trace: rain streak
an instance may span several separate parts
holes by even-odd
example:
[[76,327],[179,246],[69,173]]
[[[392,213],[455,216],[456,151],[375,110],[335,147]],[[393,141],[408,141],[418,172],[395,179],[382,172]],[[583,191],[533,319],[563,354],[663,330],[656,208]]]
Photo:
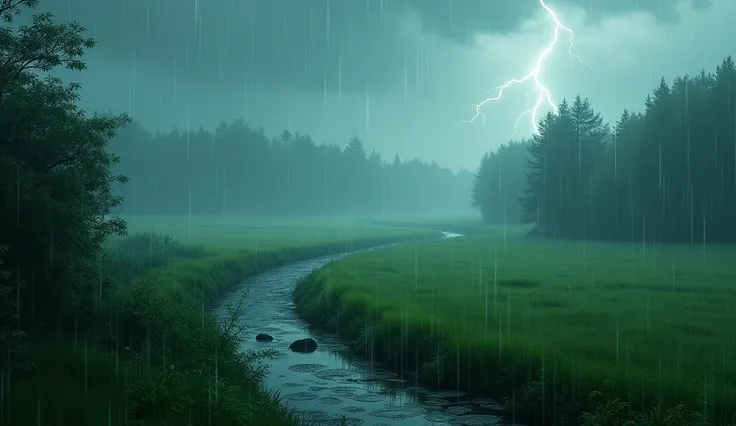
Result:
[[0,0],[0,426],[526,426],[736,426],[736,106],[736,3],[732,0],[403,0]]

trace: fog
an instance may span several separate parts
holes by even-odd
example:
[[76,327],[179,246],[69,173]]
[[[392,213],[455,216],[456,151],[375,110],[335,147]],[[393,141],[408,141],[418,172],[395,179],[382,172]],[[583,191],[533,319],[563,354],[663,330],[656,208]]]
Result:
[[736,53],[735,0],[0,0],[0,425],[233,425],[274,426],[390,424],[396,426],[550,424],[670,426],[733,425],[736,418],[736,291]]
[[[366,158],[373,151],[390,164],[398,154],[401,162],[417,159],[459,172],[442,197],[459,196],[431,207],[443,212],[469,210],[461,194],[470,194],[470,181],[465,170],[476,171],[481,156],[510,140],[531,136],[534,127],[530,115],[518,117],[534,105],[539,92],[531,81],[505,89],[502,99],[485,104],[480,111],[486,118],[469,122],[477,114],[474,105],[499,93],[495,89],[509,79],[523,76],[534,67],[537,57],[552,39],[554,26],[536,0],[504,3],[478,0],[441,2],[331,1],[210,2],[197,0],[115,1],[70,0],[65,2],[42,2],[39,9],[51,11],[61,21],[77,21],[86,26],[98,45],[86,55],[87,72],[54,72],[81,85],[81,106],[88,110],[128,113],[147,132],[214,132],[220,124],[241,120],[254,130],[262,128],[266,138],[280,138],[283,132],[308,136],[314,144],[346,147],[353,136],[363,143]],[[623,109],[641,110],[642,100],[661,79],[694,72],[725,57],[735,30],[723,20],[734,13],[736,5],[728,0],[666,2],[651,0],[610,2],[577,0],[549,2],[563,23],[576,34],[572,40],[565,31],[543,63],[538,78],[549,90],[552,105],[581,93],[608,122],[614,122]],[[128,190],[128,210],[161,211],[130,195],[133,187],[166,178],[135,172],[149,146],[125,141],[113,146],[137,148],[123,156],[120,169],[135,182]],[[240,166],[233,156],[241,153],[221,151],[233,164],[222,163],[196,180],[203,191],[218,192],[221,185],[238,185],[236,176],[224,177]],[[382,176],[373,210],[386,215],[386,187],[412,185],[390,183],[398,177]],[[308,180],[303,171],[269,168],[275,175],[294,173]],[[155,162],[160,171],[175,167],[173,158]],[[187,190],[182,188],[175,197],[180,205],[187,204]],[[193,149],[205,150],[206,136],[199,135]],[[430,195],[429,185],[405,190]],[[319,172],[321,180],[335,181],[340,176]],[[553,109],[545,102],[536,118]],[[403,210],[389,201],[388,212]],[[572,57],[567,50],[568,41],[574,41]],[[250,155],[251,164],[260,163],[257,155]],[[194,193],[195,202],[209,203]],[[395,190],[388,197],[404,197]],[[429,179],[416,175],[417,182]]]
[[[128,113],[150,131],[168,131],[173,127],[213,130],[220,122],[242,119],[254,127],[262,126],[269,137],[280,135],[283,130],[311,135],[315,142],[346,146],[352,136],[359,136],[368,152],[375,150],[388,160],[394,157],[438,162],[443,168],[476,170],[481,155],[510,139],[532,135],[531,122],[523,119],[515,136],[514,120],[535,101],[530,84],[506,92],[503,102],[485,106],[486,124],[457,124],[474,116],[474,104],[495,93],[493,88],[528,71],[551,36],[552,26],[537,0],[498,1],[492,0],[445,1],[331,0],[211,1],[201,0],[68,0],[40,2],[39,8],[52,11],[59,20],[81,21],[99,43],[85,58],[89,71],[68,76],[82,85],[82,105],[87,109]],[[546,64],[542,80],[550,89],[554,103],[578,94],[587,97],[608,122],[614,122],[623,109],[641,110],[643,100],[663,76],[667,79],[711,67],[729,54],[736,31],[729,22],[736,6],[731,0],[665,1],[659,0],[549,0],[566,26],[575,31],[575,53],[591,65],[595,72],[568,56],[566,33]]]

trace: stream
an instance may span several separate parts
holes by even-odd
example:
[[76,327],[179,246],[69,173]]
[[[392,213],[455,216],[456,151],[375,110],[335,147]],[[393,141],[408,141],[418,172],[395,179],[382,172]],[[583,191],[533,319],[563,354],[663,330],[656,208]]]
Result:
[[[245,314],[240,321],[246,328],[242,335],[241,349],[246,350],[273,349],[279,353],[275,358],[264,360],[269,369],[264,383],[268,389],[279,392],[283,404],[298,411],[303,418],[314,425],[347,426],[458,426],[509,425],[501,416],[501,404],[497,401],[485,398],[474,398],[462,392],[450,391],[434,391],[416,385],[412,379],[402,380],[395,374],[382,368],[380,364],[354,356],[337,336],[315,330],[296,313],[292,300],[292,293],[297,283],[311,273],[342,257],[365,250],[359,250],[300,261],[266,271],[237,286],[215,306],[214,313],[222,319],[226,314],[225,306],[230,302],[237,303],[246,289],[251,295],[244,300]],[[319,345],[314,353],[298,353],[290,351],[289,346],[294,340],[312,337]],[[257,342],[255,336],[259,333],[267,333],[275,339],[271,342]],[[443,233],[445,238],[459,237],[459,234]],[[389,246],[381,246],[369,250],[384,248]]]

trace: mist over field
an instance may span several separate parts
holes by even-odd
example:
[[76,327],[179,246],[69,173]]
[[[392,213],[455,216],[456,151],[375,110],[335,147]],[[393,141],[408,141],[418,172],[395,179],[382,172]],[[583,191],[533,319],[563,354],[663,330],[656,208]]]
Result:
[[342,147],[336,144],[318,144],[308,135],[283,131],[280,136],[269,139],[261,129],[250,126],[242,120],[222,125],[211,131],[173,131],[169,133],[152,135],[136,125],[124,129],[110,142],[110,150],[119,156],[122,162],[114,171],[131,177],[131,182],[115,187],[115,193],[127,200],[118,210],[127,214],[157,213],[162,214],[216,214],[225,216],[250,215],[384,217],[388,216],[467,215],[471,213],[469,201],[473,178],[472,173],[466,170],[455,172],[440,166],[435,162],[426,163],[416,159],[402,161],[397,154],[388,162],[375,150],[369,151],[359,138],[353,137]]
[[736,310],[736,81],[734,0],[449,0],[445,1],[329,0],[0,0],[0,360],[0,425],[330,425],[488,425],[675,426],[736,425]]

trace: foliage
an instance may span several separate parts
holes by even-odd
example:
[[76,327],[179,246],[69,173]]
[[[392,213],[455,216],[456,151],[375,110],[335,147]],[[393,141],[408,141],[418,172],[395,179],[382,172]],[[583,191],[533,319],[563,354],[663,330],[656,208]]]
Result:
[[377,152],[367,153],[362,141],[354,137],[343,150],[338,145],[318,145],[307,135],[284,131],[279,137],[269,140],[261,129],[255,129],[240,120],[227,124],[221,124],[215,131],[190,130],[151,135],[136,124],[126,127],[111,143],[111,150],[123,159],[116,170],[132,178],[131,184],[116,187],[116,192],[125,198],[126,203],[117,210],[126,214],[147,213],[213,214],[346,215],[375,216],[401,214],[437,214],[469,211],[468,206],[472,175],[466,171],[455,173],[434,163],[425,163],[417,159],[403,162],[396,157],[392,164],[385,163]]
[[3,22],[7,23],[11,23],[16,16],[20,14],[21,6],[24,6],[29,8],[33,8],[37,6],[39,0],[0,0],[0,18]]
[[[128,179],[111,171],[119,159],[107,151],[107,142],[129,119],[124,116],[89,116],[77,107],[79,86],[41,75],[60,67],[82,71],[84,50],[94,45],[77,22],[58,26],[49,14],[34,15],[31,24],[15,28],[9,25],[22,8],[36,6],[33,0],[1,0],[0,16],[6,24],[0,31],[0,224],[0,349],[3,355],[0,361],[0,424],[32,424],[49,422],[80,425],[121,424],[159,425],[184,423],[235,425],[250,424],[293,425],[296,419],[279,407],[277,399],[260,389],[262,370],[257,362],[264,354],[242,354],[238,349],[238,337],[232,326],[222,325],[201,311],[203,300],[196,290],[213,281],[221,280],[219,290],[237,280],[254,262],[239,267],[234,259],[208,262],[204,274],[180,278],[190,298],[172,299],[158,287],[157,275],[184,259],[192,263],[206,255],[203,250],[186,247],[169,236],[149,233],[119,240],[116,250],[104,251],[110,236],[126,234],[125,222],[109,213],[123,201],[113,194],[111,185],[125,183]],[[238,322],[242,312],[235,308],[230,311]]]
[[[95,425],[102,423],[152,425],[209,424],[297,425],[296,417],[279,406],[277,395],[264,392],[261,387],[264,370],[259,361],[274,354],[267,351],[242,353],[239,349],[242,327],[243,299],[255,296],[243,291],[240,301],[227,307],[224,320],[220,321],[209,315],[207,309],[221,294],[260,270],[305,258],[317,257],[339,251],[349,243],[356,249],[382,243],[406,240],[408,233],[404,231],[385,232],[381,235],[348,241],[316,239],[298,246],[283,249],[264,242],[267,250],[220,254],[201,251],[204,256],[192,257],[197,252],[168,235],[138,234],[123,238],[111,247],[101,274],[110,282],[99,296],[101,308],[97,326],[78,327],[72,336],[49,335],[48,329],[30,334],[32,346],[27,358],[33,365],[33,369],[14,373],[4,384],[14,399],[5,401],[11,408],[0,414],[0,420],[10,424],[30,424],[40,418],[68,424]],[[165,242],[169,249],[160,264],[137,263],[134,269],[131,259],[137,259],[141,250],[149,250],[150,241]],[[256,230],[265,239],[272,229]],[[124,274],[118,271],[122,264],[131,269]],[[425,233],[417,233],[416,238],[425,238]],[[178,250],[182,257],[173,257]]]
[[488,224],[520,224],[522,217],[522,212],[520,199],[525,187],[526,170],[528,158],[528,149],[529,141],[512,141],[507,144],[503,144],[496,149],[484,155],[480,165],[474,176],[473,189],[471,199],[472,207],[480,210],[482,221]]
[[611,133],[586,100],[576,97],[572,104],[563,100],[558,111],[542,118],[538,133],[530,144],[525,191],[519,190],[512,179],[495,165],[504,156],[510,155],[509,148],[504,146],[483,158],[476,177],[474,203],[485,216],[497,216],[503,205],[509,205],[507,199],[497,199],[496,192],[516,193],[522,200],[524,222],[532,224],[534,233],[543,238],[591,238],[605,240],[641,241],[646,243],[675,242],[694,244],[736,242],[736,223],[732,219],[736,206],[736,120],[736,63],[729,56],[711,73],[702,72],[695,76],[678,77],[669,85],[663,80],[646,99],[643,113],[634,113],[624,110]]
[[[133,300],[122,301],[119,297],[111,299],[110,307],[120,319],[116,335],[138,336],[146,339],[126,340],[126,350],[134,362],[163,367],[159,373],[149,379],[135,382],[130,390],[129,408],[133,421],[145,424],[175,424],[179,422],[230,424],[246,424],[254,418],[266,425],[268,419],[279,419],[275,424],[293,423],[289,414],[279,408],[274,397],[260,390],[265,370],[260,361],[274,355],[270,352],[241,352],[238,348],[243,327],[239,326],[243,314],[243,302],[248,293],[244,290],[238,303],[229,305],[226,317],[221,323],[197,310],[195,305],[171,302],[156,290],[156,279],[136,280],[134,291],[124,289],[120,295],[124,298],[133,296]],[[137,322],[138,330],[131,329]]]
[[686,409],[682,404],[667,408],[656,405],[643,412],[635,412],[629,403],[617,398],[606,398],[605,392],[610,390],[610,382],[605,382],[602,391],[591,392],[589,399],[590,405],[596,407],[592,410],[584,412],[582,416],[582,426],[708,426],[709,422],[701,412]]
[[[84,28],[76,23],[57,25],[48,13],[34,16],[30,25],[20,26],[15,32],[8,25],[0,30],[0,182],[0,223],[4,223],[0,236],[12,249],[6,255],[6,263],[13,265],[14,279],[28,283],[21,290],[18,309],[22,322],[70,322],[72,317],[89,315],[90,306],[86,306],[84,285],[96,275],[102,245],[108,236],[126,232],[123,220],[108,217],[110,210],[120,204],[121,199],[111,193],[111,182],[126,182],[125,177],[113,174],[111,168],[119,159],[105,150],[107,142],[128,119],[124,116],[108,117],[88,116],[76,106],[79,86],[73,84],[66,86],[57,78],[40,79],[39,74],[60,66],[79,71],[85,67],[81,59],[85,49],[94,46],[94,40],[83,36]],[[2,3],[5,18],[14,16],[22,5],[32,5],[36,2],[6,2]]]
[[[314,246],[304,245],[287,250],[246,251],[222,255],[184,245],[168,235],[146,232],[115,240],[126,233],[126,222],[109,214],[123,202],[111,187],[129,180],[113,170],[120,159],[107,150],[108,141],[130,120],[124,116],[89,116],[77,107],[79,86],[42,75],[59,67],[83,71],[82,54],[94,44],[77,22],[58,26],[49,14],[34,15],[29,26],[9,26],[22,7],[36,6],[33,0],[1,0],[0,15],[7,25],[0,30],[0,224],[0,345],[3,355],[0,362],[0,424],[56,423],[85,425],[110,424],[165,425],[169,424],[296,425],[296,419],[279,406],[277,397],[262,391],[263,366],[258,362],[270,353],[243,353],[239,349],[242,309],[231,306],[228,320],[220,324],[204,310],[233,284],[258,271],[303,256],[338,251],[350,243],[351,232]],[[345,153],[366,178],[369,168],[381,163],[375,154],[367,158],[359,140],[353,139]],[[387,237],[385,232],[371,240],[355,241],[356,247]],[[288,151],[286,144],[272,149],[280,155]],[[278,239],[265,245],[273,249]]]
[[729,56],[717,67],[715,72],[676,78],[670,86],[663,81],[645,102],[645,111],[640,114],[623,113],[617,124],[614,142],[608,145],[604,155],[605,165],[597,171],[596,179],[600,195],[594,199],[592,206],[596,237],[652,242],[674,241],[692,244],[720,243],[736,241],[736,228],[732,219],[736,206],[736,133],[736,64]]
[[550,113],[541,120],[538,133],[529,147],[530,155],[529,169],[527,175],[528,189],[527,196],[522,200],[527,221],[535,225],[533,232],[543,238],[567,237],[582,238],[590,233],[588,218],[589,206],[588,199],[591,193],[590,179],[595,163],[603,150],[604,139],[609,131],[598,114],[593,111],[587,99],[583,100],[578,96],[571,105],[564,100],[560,105],[556,114]]
[[[192,259],[170,258],[165,267],[145,272],[139,271],[141,277],[118,287],[114,293],[107,296],[104,302],[107,321],[102,328],[103,337],[98,340],[109,350],[124,354],[126,361],[140,368],[154,369],[154,373],[133,382],[128,399],[131,415],[141,424],[181,424],[191,420],[194,424],[205,424],[211,420],[219,424],[244,424],[289,425],[296,424],[294,417],[279,407],[275,395],[265,393],[261,388],[264,370],[258,361],[273,356],[272,352],[240,352],[239,347],[242,328],[243,300],[251,295],[244,291],[239,302],[227,307],[225,321],[218,321],[207,313],[206,309],[234,285],[266,268],[305,258],[315,257],[338,251],[345,243],[337,241],[330,244],[320,243],[291,248],[213,255]],[[406,240],[407,233],[354,241],[354,248],[369,247],[382,242]],[[135,249],[137,238],[130,237],[118,246]],[[173,247],[178,242],[164,236],[153,238],[170,241]]]
[[[20,398],[0,419],[15,424],[26,424],[35,419],[53,419],[66,424],[97,425],[104,419],[107,424],[171,425],[183,423],[237,425],[247,424],[296,425],[296,419],[278,405],[277,397],[260,390],[264,371],[259,361],[273,355],[268,352],[239,352],[243,299],[248,296],[246,291],[239,302],[229,306],[224,320],[220,323],[200,309],[204,300],[169,298],[168,286],[185,284],[197,289],[210,285],[226,286],[238,281],[242,273],[253,274],[256,270],[254,262],[247,259],[211,262],[205,259],[175,258],[167,253],[168,258],[158,267],[141,266],[134,274],[144,277],[112,287],[112,293],[103,294],[103,313],[98,320],[107,319],[97,327],[80,328],[73,338],[34,333],[29,358],[34,364],[34,369],[14,374],[4,385]],[[134,236],[120,240],[116,257],[136,256],[140,239]],[[201,262],[203,275],[195,275],[181,268],[176,262]],[[152,239],[183,247],[178,241],[165,235],[153,234]],[[273,262],[281,257],[265,254],[262,258],[264,262]],[[126,263],[121,258],[116,264]],[[175,274],[177,282],[170,281]]]

